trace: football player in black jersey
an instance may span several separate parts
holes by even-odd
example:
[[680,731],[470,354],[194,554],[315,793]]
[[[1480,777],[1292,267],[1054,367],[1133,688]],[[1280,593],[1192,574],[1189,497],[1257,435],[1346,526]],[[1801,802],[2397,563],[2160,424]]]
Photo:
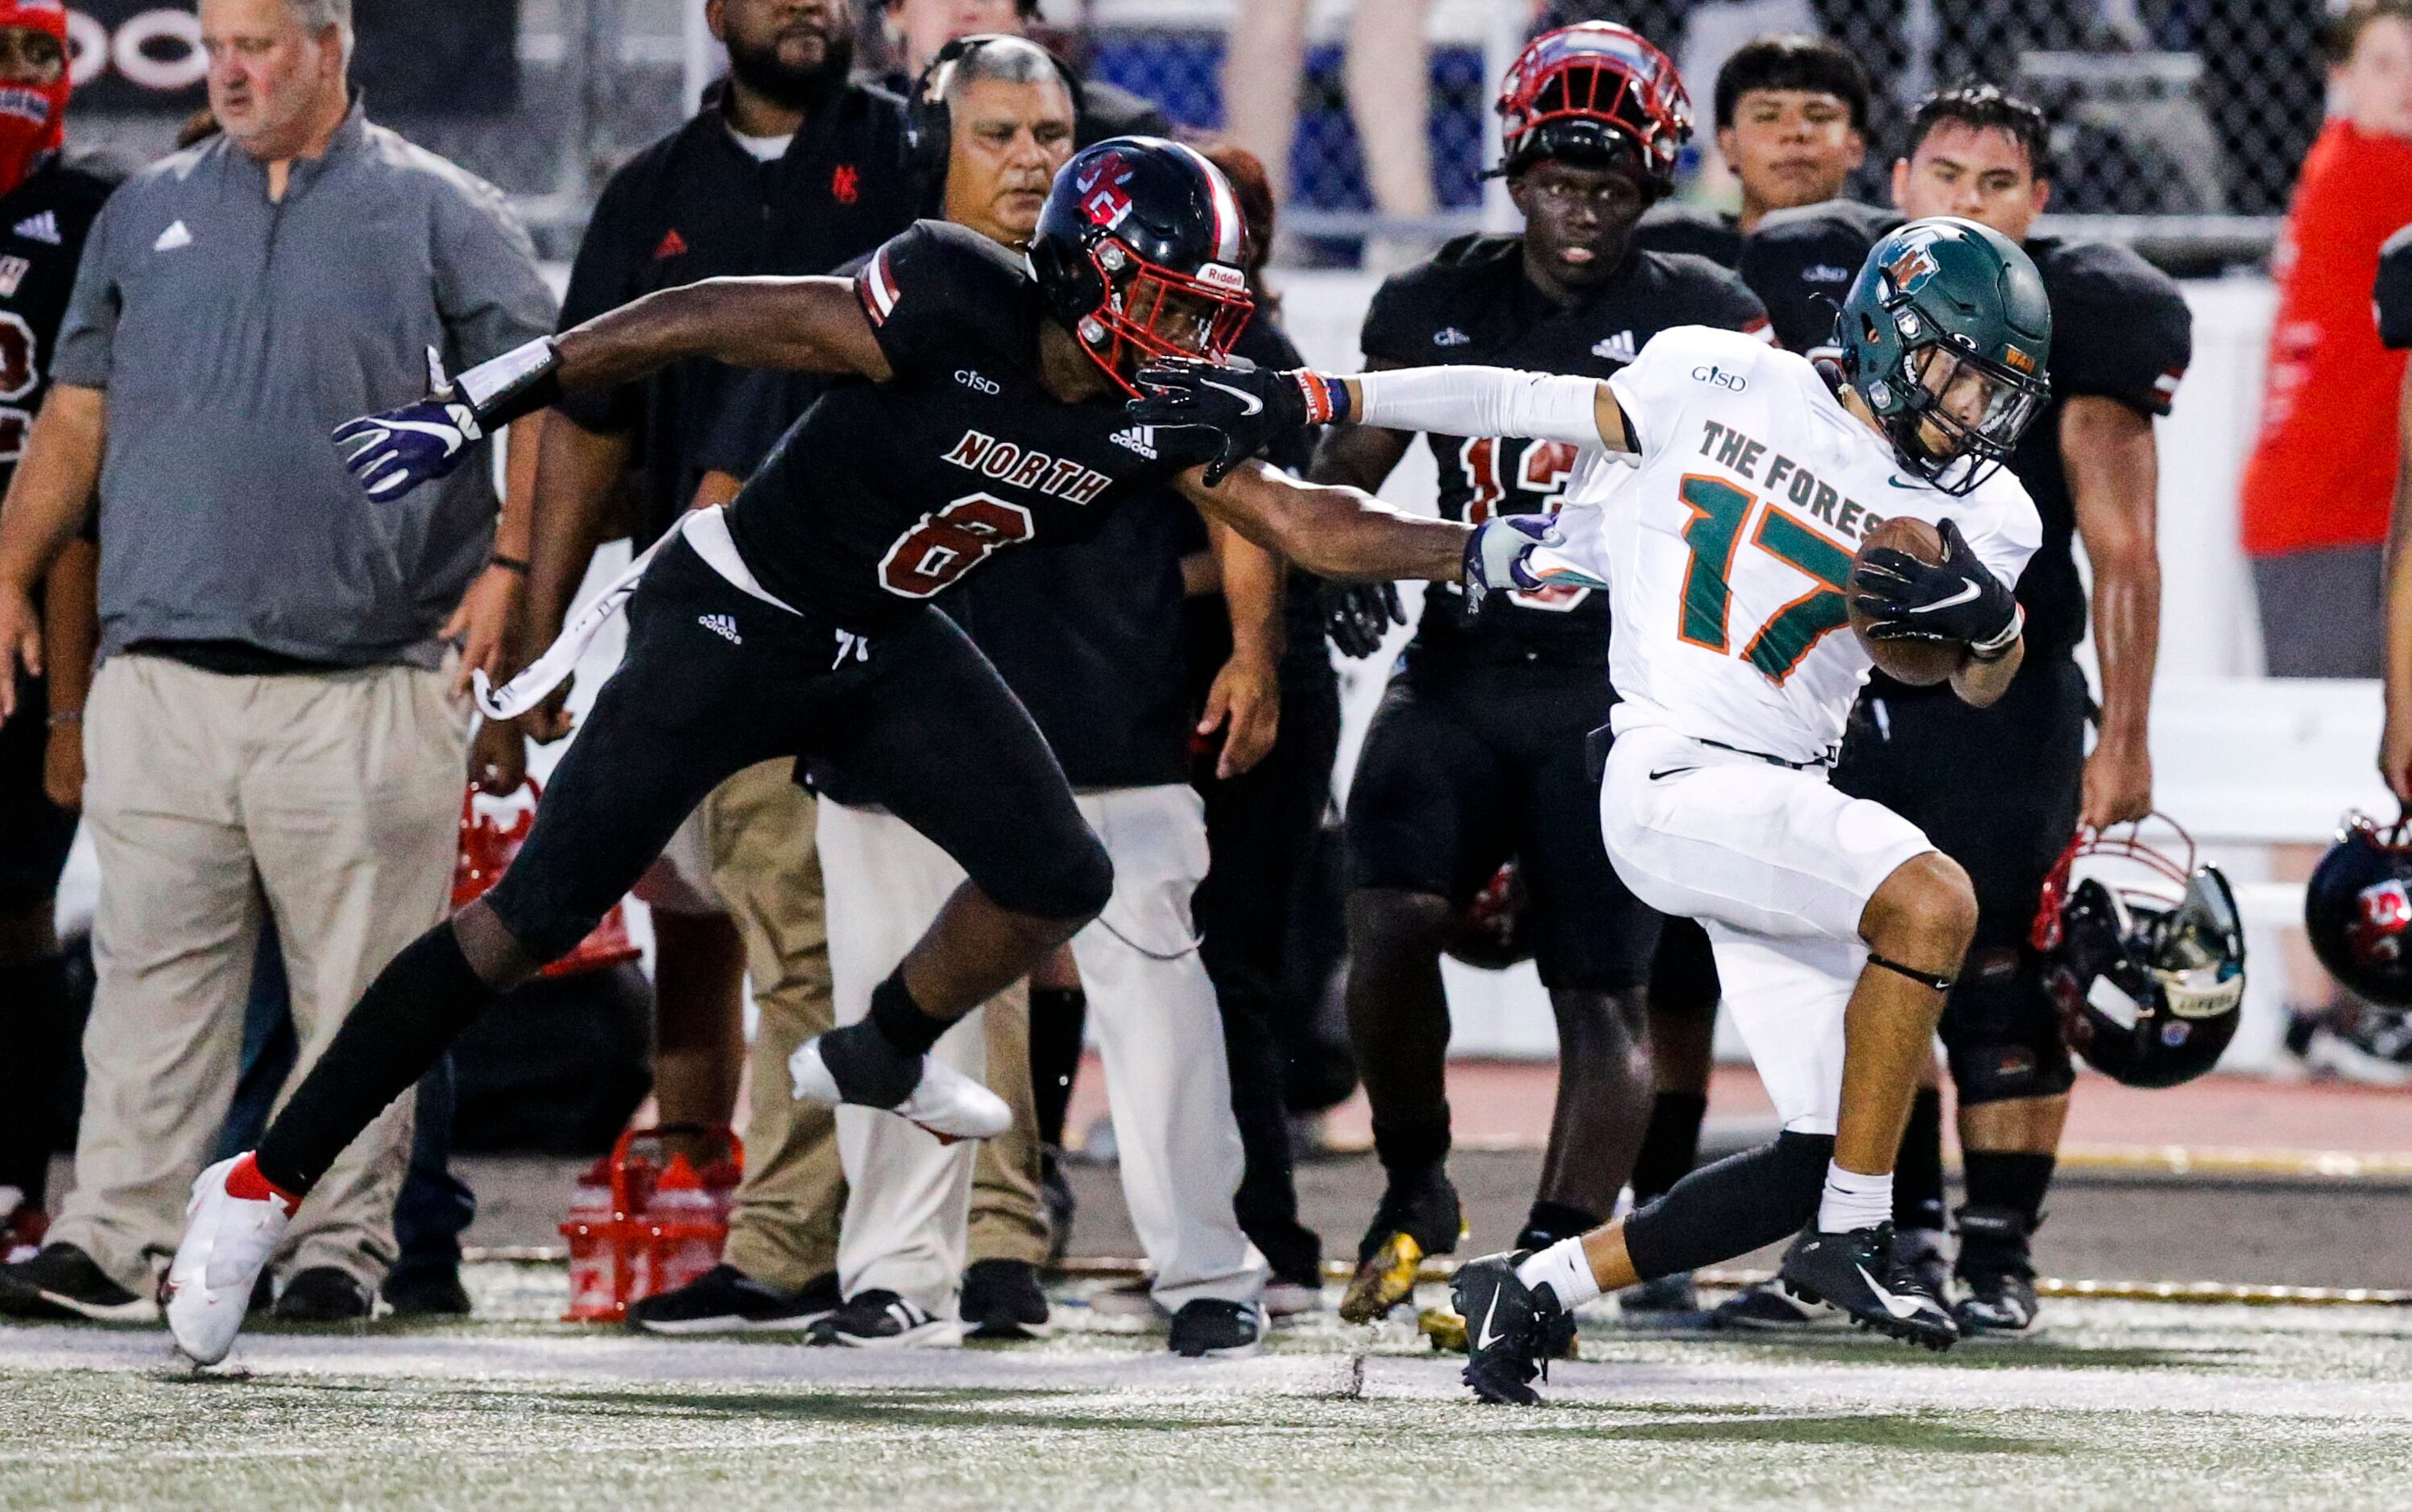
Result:
[[[48,678],[22,677],[15,686],[15,714],[0,726],[0,1025],[9,1050],[0,1060],[0,1261],[14,1248],[39,1243],[49,1157],[61,1131],[62,1084],[73,1046],[67,968],[53,932],[54,894],[77,825],[74,803],[81,785],[81,705],[95,638],[93,598],[96,551],[79,541],[51,568],[42,604],[51,655]],[[64,8],[0,0],[0,82],[10,101],[0,122],[0,488],[12,474],[47,389],[50,360],[89,229],[115,181],[112,174],[62,158],[64,117],[71,90]]]
[[[2041,272],[2053,311],[2052,404],[2029,430],[2008,465],[2034,496],[2045,540],[2018,585],[2027,622],[2027,661],[2006,697],[1984,711],[1875,675],[1860,700],[1832,780],[1840,790],[1883,802],[1918,824],[1972,875],[1980,906],[1979,927],[1941,1025],[1957,1099],[1967,1201],[1958,1211],[1958,1320],[1963,1331],[2020,1332],[2036,1317],[2030,1243],[2052,1171],[2074,1076],[2030,933],[2045,876],[2074,832],[2141,818],[2152,809],[2153,773],[2146,743],[2161,592],[2155,540],[2156,448],[2153,418],[2167,414],[2191,356],[2190,313],[2175,283],[2125,247],[2028,235],[2050,196],[2049,127],[2040,110],[1989,86],[1965,86],[1928,95],[1914,113],[1905,154],[1893,167],[1893,198],[1905,216],[1963,215],[2021,242]],[[1872,242],[1857,214],[1809,213],[1754,240],[1784,239],[1787,259],[1856,266]],[[1942,1209],[1939,1119],[1914,1117],[1899,1169],[1930,1173],[1923,1196],[1897,1184],[1896,1225],[1905,1246],[1921,1244],[1903,1206],[1924,1202],[1938,1223]],[[2081,539],[2092,570],[2093,634],[2101,680],[2099,711],[2073,653],[2087,631],[2087,599],[2071,547]],[[1768,1293],[1728,1304],[1771,1321],[1802,1309]],[[2089,716],[2098,730],[2091,755],[2083,744]]]
[[1735,269],[1747,239],[1769,214],[1834,199],[1866,158],[1870,81],[1858,57],[1834,40],[1795,33],[1758,37],[1736,51],[1719,69],[1713,91],[1713,120],[1719,154],[1739,182],[1742,202],[1738,214],[1674,201],[1655,205],[1643,217],[1634,242],[1647,251],[1693,253]]
[[1055,179],[1026,260],[966,228],[924,221],[886,245],[856,279],[719,279],[659,293],[447,381],[423,401],[346,425],[336,436],[372,505],[458,467],[492,430],[567,392],[625,382],[684,355],[841,374],[728,508],[697,510],[544,656],[483,705],[504,718],[541,698],[609,613],[628,607],[627,652],[559,769],[529,838],[502,884],[395,957],[252,1152],[204,1170],[169,1284],[170,1329],[188,1357],[212,1363],[232,1347],[254,1281],[300,1200],[336,1155],[493,997],[574,946],[644,869],[696,801],[736,770],[784,755],[825,756],[860,778],[867,796],[945,848],[969,874],[928,932],[873,995],[867,1019],[806,1043],[790,1062],[798,1096],[890,1109],[946,1138],[993,1136],[1010,1121],[1000,1099],[927,1055],[939,1035],[1096,916],[1111,889],[1110,865],[1039,734],[989,664],[930,602],[999,549],[1030,540],[1078,541],[1117,503],[1167,481],[1240,533],[1328,577],[1505,580],[1534,532],[1400,517],[1354,490],[1302,485],[1232,455],[1215,433],[1136,426],[1123,407],[1140,364],[1163,356],[1225,358],[1248,316],[1242,220],[1228,183],[1195,150],[1154,139],[1114,139],[1077,155]]
[[[1443,1170],[1450,1138],[1443,1073],[1449,1026],[1438,960],[1460,914],[1511,855],[1520,859],[1540,973],[1556,1014],[1563,1066],[1549,1155],[1521,1248],[1582,1232],[1609,1217],[1640,1135],[1649,1095],[1640,1013],[1660,921],[1625,888],[1604,854],[1585,766],[1586,735],[1608,720],[1606,595],[1575,589],[1510,595],[1471,618],[1459,593],[1429,592],[1418,635],[1368,736],[1348,800],[1348,1018],[1388,1186],[1361,1243],[1343,1316],[1368,1322],[1408,1296],[1422,1256],[1454,1250],[1462,1229],[1458,1200]],[[1643,209],[1669,191],[1690,111],[1671,62],[1626,27],[1590,22],[1539,37],[1510,67],[1499,108],[1507,119],[1505,177],[1527,225],[1522,236],[1462,238],[1377,290],[1360,338],[1371,369],[1467,363],[1606,377],[1661,330],[1693,323],[1764,331],[1764,312],[1735,276],[1699,257],[1635,251],[1631,232]],[[1467,522],[1552,513],[1577,462],[1572,447],[1517,439],[1431,435],[1444,516]],[[1320,448],[1310,477],[1377,489],[1416,439],[1408,433],[1357,427],[1337,431]]]

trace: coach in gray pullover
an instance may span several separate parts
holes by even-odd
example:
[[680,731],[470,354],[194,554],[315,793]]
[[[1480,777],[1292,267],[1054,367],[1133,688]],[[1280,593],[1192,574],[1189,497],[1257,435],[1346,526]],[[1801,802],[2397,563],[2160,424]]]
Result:
[[[373,504],[350,482],[327,437],[334,424],[423,392],[431,346],[457,372],[551,330],[553,310],[528,241],[491,186],[367,120],[346,92],[350,0],[201,0],[211,103],[225,133],[151,167],[116,194],[94,228],[54,362],[55,380],[0,519],[0,645],[39,654],[22,612],[24,590],[74,529],[98,482],[103,660],[86,707],[86,807],[103,873],[93,942],[97,979],[74,1189],[42,1255],[0,1281],[86,1316],[150,1316],[154,1262],[174,1249],[185,1189],[209,1152],[236,1080],[243,999],[263,903],[279,923],[305,1072],[370,977],[445,910],[464,775],[465,712],[442,639],[453,619],[481,649],[513,608],[526,523],[508,511],[498,554],[494,489],[477,468],[407,500]],[[361,1316],[391,1252],[390,1214],[409,1137],[407,1099],[364,1135],[309,1201],[279,1262],[288,1317]]]

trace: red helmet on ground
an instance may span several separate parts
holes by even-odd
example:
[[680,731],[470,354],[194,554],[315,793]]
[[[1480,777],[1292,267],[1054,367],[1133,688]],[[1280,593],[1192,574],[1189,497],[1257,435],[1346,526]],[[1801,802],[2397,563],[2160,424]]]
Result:
[[1530,42],[1507,73],[1494,108],[1502,118],[1505,159],[1497,172],[1513,175],[1538,160],[1554,159],[1586,167],[1627,167],[1657,197],[1671,191],[1677,159],[1693,128],[1691,104],[1673,60],[1630,27],[1595,21],[1549,32]]

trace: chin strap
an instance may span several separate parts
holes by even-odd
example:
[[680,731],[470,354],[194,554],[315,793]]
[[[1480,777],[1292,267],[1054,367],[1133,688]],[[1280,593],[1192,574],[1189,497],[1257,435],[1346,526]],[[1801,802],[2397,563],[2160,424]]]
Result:
[[1867,957],[1868,964],[1888,970],[1938,992],[1948,994],[1956,984],[1956,976],[1931,973],[1898,962],[1872,952]]

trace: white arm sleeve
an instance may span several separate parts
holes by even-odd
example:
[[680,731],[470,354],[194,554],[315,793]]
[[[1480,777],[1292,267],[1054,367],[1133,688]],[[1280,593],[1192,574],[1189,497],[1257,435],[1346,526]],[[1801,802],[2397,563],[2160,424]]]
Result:
[[1527,437],[1597,448],[1604,445],[1595,415],[1599,381],[1586,377],[1549,374],[1482,366],[1449,366],[1364,373],[1356,378],[1361,398],[1360,422],[1389,429],[1450,435]]

